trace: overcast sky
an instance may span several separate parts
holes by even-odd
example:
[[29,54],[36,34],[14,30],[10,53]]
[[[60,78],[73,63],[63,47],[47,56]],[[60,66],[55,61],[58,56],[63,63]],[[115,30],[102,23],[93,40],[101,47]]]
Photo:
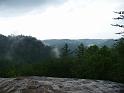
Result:
[[122,30],[123,29],[118,29],[117,27],[113,27],[109,24],[115,23],[114,22],[112,18],[116,16],[113,12],[113,11],[124,10],[124,1],[122,0],[0,0],[0,33],[6,35],[14,34],[17,35],[23,34],[24,35],[30,35],[42,40],[45,39],[76,39],[91,38],[116,38],[121,37],[115,34],[115,33]]

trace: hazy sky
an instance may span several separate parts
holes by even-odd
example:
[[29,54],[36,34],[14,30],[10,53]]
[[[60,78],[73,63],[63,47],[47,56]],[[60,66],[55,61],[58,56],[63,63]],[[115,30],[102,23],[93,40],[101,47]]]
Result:
[[113,28],[110,24],[114,23],[113,19],[112,18],[116,16],[113,12],[113,11],[124,10],[124,1],[122,0],[0,0],[0,33],[6,35],[14,34],[17,35],[21,34],[26,35],[30,35],[38,38],[39,39],[60,39],[64,38],[68,39],[72,39],[93,38],[118,38],[119,36],[114,34],[122,29],[115,28],[114,26]]

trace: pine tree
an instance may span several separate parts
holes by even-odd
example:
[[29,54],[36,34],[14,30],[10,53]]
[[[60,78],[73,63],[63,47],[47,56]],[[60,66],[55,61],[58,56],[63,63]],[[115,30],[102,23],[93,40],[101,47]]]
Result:
[[[113,12],[119,15],[119,17],[113,18],[115,20],[124,20],[124,11],[121,11],[117,12]],[[112,26],[121,27],[119,28],[124,28],[124,25],[118,24],[111,24]],[[124,38],[124,31],[122,31],[115,34],[121,34]],[[124,21],[123,21],[123,22],[124,22]]]
[[79,61],[83,60],[84,53],[85,49],[84,45],[81,43],[76,50],[76,55]]
[[64,58],[68,58],[70,54],[70,50],[68,44],[66,42],[63,48],[62,47],[62,52],[61,57]]

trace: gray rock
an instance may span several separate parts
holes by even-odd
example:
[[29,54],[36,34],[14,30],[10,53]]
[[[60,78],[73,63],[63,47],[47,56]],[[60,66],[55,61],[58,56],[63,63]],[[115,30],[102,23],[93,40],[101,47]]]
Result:
[[96,80],[80,79],[61,78],[44,77],[41,77],[33,76],[31,77],[26,77],[10,78],[0,78],[0,93],[124,93],[124,84],[122,84],[114,82],[108,81]]

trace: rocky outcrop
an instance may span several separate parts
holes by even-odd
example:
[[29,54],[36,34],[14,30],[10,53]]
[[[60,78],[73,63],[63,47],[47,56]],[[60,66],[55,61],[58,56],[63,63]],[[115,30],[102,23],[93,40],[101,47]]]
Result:
[[117,83],[108,81],[95,80],[79,79],[62,78],[43,77],[38,77],[35,76],[31,77],[26,77],[10,78],[0,78],[0,93],[124,93],[124,84]]

